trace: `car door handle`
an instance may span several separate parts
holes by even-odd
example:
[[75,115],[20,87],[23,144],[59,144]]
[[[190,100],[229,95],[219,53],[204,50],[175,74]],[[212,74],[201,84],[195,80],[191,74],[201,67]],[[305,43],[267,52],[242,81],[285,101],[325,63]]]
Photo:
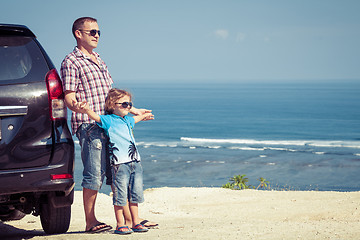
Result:
[[0,106],[0,117],[11,116],[17,116],[26,115],[28,110],[28,107],[26,106]]

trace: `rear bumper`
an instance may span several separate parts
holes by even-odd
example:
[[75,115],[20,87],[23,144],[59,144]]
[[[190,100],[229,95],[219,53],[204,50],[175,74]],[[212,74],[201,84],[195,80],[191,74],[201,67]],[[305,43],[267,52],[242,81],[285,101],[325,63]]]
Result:
[[58,173],[68,173],[67,166],[61,165],[53,165],[45,167],[37,168],[16,170],[6,171],[1,171],[0,174],[0,195],[4,195],[15,194],[25,192],[35,192],[58,191],[65,192],[65,196],[66,195],[71,192],[75,184],[73,179],[63,179],[51,180],[51,175]]
[[72,178],[51,180],[51,175],[56,174],[69,174],[73,175],[74,167],[74,146],[72,140],[69,142],[58,143],[53,146],[53,154],[49,165],[37,167],[16,169],[0,170],[0,195],[8,195],[27,192],[34,192],[32,193],[41,192],[64,192],[66,196],[74,189],[74,179]]

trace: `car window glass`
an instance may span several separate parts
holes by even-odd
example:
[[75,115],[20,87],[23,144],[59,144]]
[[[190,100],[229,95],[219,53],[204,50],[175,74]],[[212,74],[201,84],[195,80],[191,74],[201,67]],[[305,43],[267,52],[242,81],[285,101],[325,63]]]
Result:
[[32,59],[30,54],[27,48],[27,44],[32,40],[30,38],[18,37],[0,37],[0,81],[5,80],[13,80],[20,79],[26,77],[29,73],[32,67]]

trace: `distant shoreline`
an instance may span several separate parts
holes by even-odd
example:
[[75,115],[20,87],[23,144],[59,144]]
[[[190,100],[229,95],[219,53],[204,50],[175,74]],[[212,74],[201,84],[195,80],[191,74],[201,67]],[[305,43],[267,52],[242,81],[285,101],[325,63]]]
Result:
[[164,85],[167,87],[172,86],[177,86],[187,84],[191,85],[190,86],[202,84],[208,84],[213,85],[222,84],[290,84],[326,84],[330,83],[349,84],[360,84],[360,79],[342,79],[337,79],[283,79],[177,79],[179,80],[173,79],[172,80],[166,79],[149,79],[114,79],[115,87],[120,87],[120,88],[145,85],[147,84],[154,85],[157,87]]

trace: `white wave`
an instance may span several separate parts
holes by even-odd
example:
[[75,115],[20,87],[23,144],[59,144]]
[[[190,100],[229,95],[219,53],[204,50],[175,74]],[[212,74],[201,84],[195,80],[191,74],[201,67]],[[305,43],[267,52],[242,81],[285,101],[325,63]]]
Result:
[[218,149],[222,147],[220,146],[208,146],[208,148],[213,149]]
[[162,142],[138,142],[137,145],[139,146],[143,146],[144,148],[155,147],[166,147],[175,148],[179,146],[175,143],[169,143],[169,144]]
[[223,164],[226,162],[224,161],[211,161],[207,160],[204,162],[209,163],[218,163]]
[[244,147],[230,146],[232,147],[228,147],[228,149],[237,150],[257,151],[263,151],[266,149],[264,148],[256,148],[248,147]]
[[271,147],[267,147],[264,149],[268,150],[281,151],[294,152],[298,152],[298,150],[296,150],[288,148]]
[[244,147],[228,147],[228,149],[240,150],[251,151],[263,151],[266,149],[264,148],[260,148]]
[[284,141],[274,140],[263,140],[243,139],[213,139],[199,138],[195,138],[181,137],[180,140],[183,141],[195,142],[210,143],[220,143],[241,144],[248,144],[275,145],[299,145],[297,146],[305,145],[305,141],[297,140],[288,140]]
[[269,150],[283,151],[288,151],[288,149],[286,148],[282,148],[270,147],[265,148]]
[[217,139],[197,138],[181,137],[180,139],[181,141],[192,142],[202,143],[233,144],[256,145],[273,145],[296,146],[304,146],[325,147],[339,147],[356,148],[360,148],[360,141],[338,141],[316,140],[266,140],[244,139]]

